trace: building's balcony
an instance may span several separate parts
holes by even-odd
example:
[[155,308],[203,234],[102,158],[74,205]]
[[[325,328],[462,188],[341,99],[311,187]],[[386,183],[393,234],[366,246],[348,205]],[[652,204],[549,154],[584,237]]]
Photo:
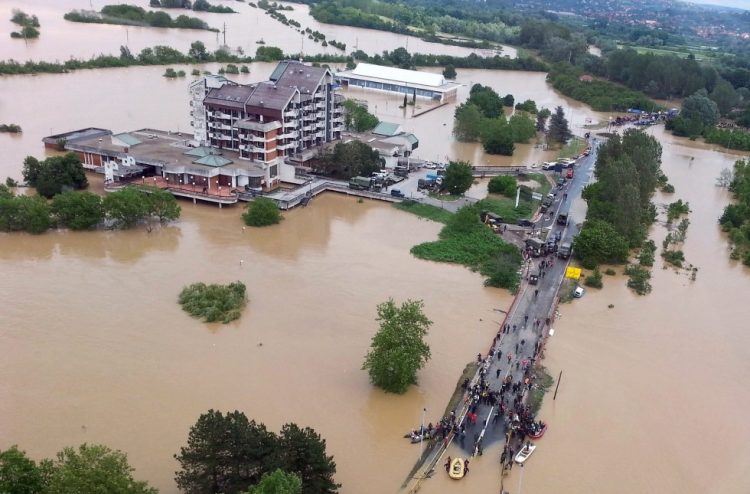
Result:
[[297,116],[297,110],[290,110],[285,112],[284,111],[283,116],[286,118],[292,118]]

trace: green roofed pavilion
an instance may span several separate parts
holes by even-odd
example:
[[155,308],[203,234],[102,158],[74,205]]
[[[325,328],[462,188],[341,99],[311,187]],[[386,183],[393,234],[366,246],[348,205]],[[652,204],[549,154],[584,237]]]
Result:
[[184,153],[185,155],[192,156],[200,158],[213,154],[211,147],[201,146],[192,149]]
[[221,156],[210,154],[197,159],[192,162],[198,164],[215,167],[221,167],[233,162],[230,160]]

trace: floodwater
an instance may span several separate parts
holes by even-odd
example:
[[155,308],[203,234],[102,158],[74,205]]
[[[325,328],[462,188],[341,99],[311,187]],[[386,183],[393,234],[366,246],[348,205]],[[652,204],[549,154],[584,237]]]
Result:
[[[104,443],[127,452],[140,477],[168,493],[175,493],[173,456],[184,443],[191,423],[206,409],[239,410],[277,430],[287,420],[314,427],[327,439],[329,453],[335,455],[343,493],[395,492],[419,453],[400,436],[418,423],[424,406],[431,421],[440,416],[463,365],[486,347],[510,298],[507,293],[482,287],[481,278],[460,267],[422,262],[408,255],[411,245],[435,238],[440,227],[380,204],[327,195],[315,199],[309,208],[288,212],[283,225],[263,230],[241,230],[240,208],[223,209],[183,202],[183,217],[175,225],[144,231],[0,235],[0,448],[16,442],[37,459],[84,441]],[[564,371],[557,401],[546,400],[541,415],[551,426],[521,479],[525,493],[699,492],[746,493],[749,485],[743,474],[750,469],[750,430],[743,413],[750,407],[750,354],[743,295],[748,293],[748,269],[728,259],[727,244],[715,223],[729,196],[713,180],[739,156],[652,130],[664,145],[664,169],[677,190],[673,198],[658,194],[655,201],[689,200],[692,210],[684,255],[700,269],[695,282],[658,264],[653,271],[653,294],[640,298],[625,288],[623,276],[605,277],[605,288],[563,307],[545,361],[552,374]],[[43,156],[43,135],[95,125],[118,131],[149,127],[186,131],[188,123],[187,79],[165,80],[162,67],[134,67],[53,75],[0,77],[0,122],[21,124],[23,135],[0,135],[0,175],[20,178],[21,160],[28,154]],[[399,398],[373,390],[360,366],[374,330],[375,305],[389,297],[425,299],[427,313],[435,322],[429,338],[434,357],[420,375],[420,386]],[[400,96],[352,90],[346,95],[364,99],[381,119],[398,122],[421,138],[417,156],[426,159],[468,159],[477,164],[528,165],[555,156],[532,143],[518,146],[514,158],[486,156],[477,144],[455,142],[450,133],[455,102],[414,118],[428,103],[403,111]],[[64,2],[64,9],[43,1],[0,4],[0,16],[17,6],[40,16],[43,38],[33,44],[11,39],[0,46],[3,57],[48,59],[116,50],[126,29],[119,26],[70,26],[61,20],[62,10],[86,7],[87,2]],[[553,92],[539,73],[458,69],[459,103],[477,82],[549,108],[563,106],[574,129],[609,118]],[[239,279],[247,284],[250,302],[241,320],[227,326],[203,324],[184,315],[175,301],[180,288],[193,281],[228,282]],[[498,492],[497,452],[488,449],[463,482],[450,482],[440,473],[424,485],[425,492]],[[183,49],[196,37],[173,30],[166,33],[128,28],[130,42],[148,46],[161,42]],[[240,82],[263,80],[274,65],[252,63],[250,75],[232,76]],[[370,31],[347,28],[347,45],[369,42]],[[376,33],[378,45],[387,50],[400,46],[400,36]],[[504,484],[513,493],[520,492],[517,469]],[[656,225],[651,233],[659,246],[666,230]],[[281,24],[270,30],[282,40],[290,37]],[[92,189],[101,190],[101,179],[92,176]],[[264,17],[263,29],[276,22]]]
[[[250,7],[247,3],[228,0],[215,0],[211,3],[230,6],[237,14],[215,14],[172,9],[163,9],[173,17],[183,14],[203,19],[211,27],[219,29],[222,34],[205,30],[175,29],[96,24],[83,24],[63,20],[64,13],[73,10],[99,10],[113,1],[108,0],[1,0],[0,5],[0,23],[5,26],[5,32],[16,30],[16,25],[10,22],[12,9],[19,8],[30,14],[37,15],[41,25],[39,38],[35,40],[5,40],[0,47],[0,59],[62,61],[71,57],[86,58],[100,54],[119,55],[121,46],[127,46],[134,54],[145,48],[164,44],[186,53],[193,41],[201,40],[212,51],[224,45],[224,30],[226,34],[226,45],[233,49],[240,48],[247,54],[254,55],[261,39],[268,46],[280,47],[285,53],[318,54],[322,53],[339,54],[349,53],[359,48],[371,55],[404,46],[414,53],[434,53],[467,56],[474,51],[482,55],[493,54],[485,50],[471,49],[426,42],[416,37],[350,27],[318,24],[309,14],[309,7],[298,4],[287,4],[295,10],[282,12],[288,17],[300,22],[302,29],[308,28],[324,33],[327,37],[347,44],[347,51],[343,52],[331,46],[324,47],[298,32],[291,26],[286,26],[266,15],[262,9]],[[511,47],[503,47],[501,55],[516,57],[516,50]],[[128,4],[148,8],[148,0],[130,0]]]
[[[663,205],[680,198],[691,203],[690,224],[683,250],[688,262],[699,268],[696,281],[691,281],[684,270],[665,269],[658,255],[652,273],[653,292],[643,298],[628,290],[621,266],[616,268],[617,276],[604,276],[604,290],[588,289],[583,298],[561,306],[544,364],[555,378],[563,372],[557,400],[548,393],[539,416],[551,425],[525,469],[515,468],[504,480],[504,488],[512,494],[529,494],[597,492],[602,494],[651,493],[699,493],[746,494],[750,485],[746,476],[750,468],[750,426],[745,419],[750,403],[750,336],[747,331],[746,295],[750,286],[750,269],[728,259],[727,243],[716,222],[729,198],[728,192],[713,185],[722,168],[730,168],[739,155],[715,150],[710,146],[672,137],[658,127],[647,130],[660,140],[664,149],[662,167],[676,189],[675,194],[656,193],[655,203]],[[499,492],[500,481],[497,446],[472,461],[471,476],[456,484],[441,472],[425,484],[422,492],[444,494],[456,492]],[[663,223],[652,227],[651,236],[659,247],[667,231]],[[573,209],[578,221],[585,209],[576,204]]]

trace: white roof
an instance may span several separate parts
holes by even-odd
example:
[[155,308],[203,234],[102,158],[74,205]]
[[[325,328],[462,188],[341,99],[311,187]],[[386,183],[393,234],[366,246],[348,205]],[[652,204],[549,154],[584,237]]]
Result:
[[428,73],[391,67],[376,65],[365,63],[359,63],[354,70],[350,74],[366,77],[391,80],[397,82],[422,85],[425,86],[438,87],[447,84],[444,78],[441,74]]

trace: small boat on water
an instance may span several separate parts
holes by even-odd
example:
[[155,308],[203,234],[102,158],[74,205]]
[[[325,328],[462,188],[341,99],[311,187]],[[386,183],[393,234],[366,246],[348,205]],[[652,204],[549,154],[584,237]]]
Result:
[[458,457],[453,459],[450,463],[449,467],[448,472],[449,477],[456,480],[463,478],[465,474],[465,463],[464,459]]
[[528,437],[532,439],[539,439],[543,436],[547,429],[547,425],[543,421],[538,423],[534,423],[532,427],[527,434]]
[[515,457],[515,462],[519,464],[523,464],[531,455],[537,446],[529,442],[527,442],[525,446],[519,451]]

